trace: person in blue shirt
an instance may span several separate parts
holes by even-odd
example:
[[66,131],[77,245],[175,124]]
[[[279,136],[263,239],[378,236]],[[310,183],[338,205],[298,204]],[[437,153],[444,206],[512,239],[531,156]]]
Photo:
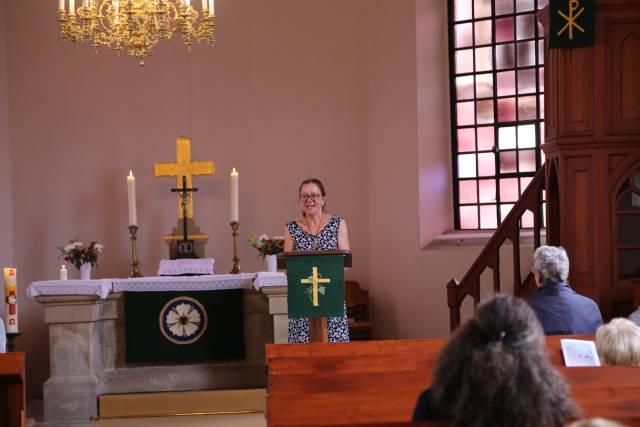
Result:
[[541,324],[546,335],[595,334],[597,328],[602,325],[602,316],[596,303],[590,298],[580,295],[571,289],[567,281],[569,270],[569,261],[566,251],[561,247],[541,246],[534,252],[533,271],[538,289],[528,300],[529,305],[533,308]]

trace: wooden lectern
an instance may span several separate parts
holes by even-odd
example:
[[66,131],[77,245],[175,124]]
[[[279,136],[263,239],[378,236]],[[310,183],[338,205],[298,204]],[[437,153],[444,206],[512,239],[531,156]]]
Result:
[[[328,342],[327,320],[329,316],[343,315],[344,309],[344,279],[343,268],[352,266],[352,254],[348,251],[333,250],[331,251],[314,251],[286,252],[278,256],[278,268],[287,269],[288,285],[288,297],[289,317],[305,317],[309,319],[309,342]],[[326,278],[327,274],[335,273],[335,262],[340,262],[338,274],[331,278]],[[309,296],[308,301],[302,296],[302,292],[306,292]],[[324,301],[320,302],[320,293],[325,297]],[[307,273],[301,276],[301,271],[306,271]],[[307,285],[306,290],[300,285]]]

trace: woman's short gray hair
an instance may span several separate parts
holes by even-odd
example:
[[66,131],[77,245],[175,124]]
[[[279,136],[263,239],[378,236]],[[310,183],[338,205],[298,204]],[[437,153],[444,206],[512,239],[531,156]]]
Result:
[[555,282],[565,282],[569,273],[569,260],[566,252],[563,247],[545,246],[541,246],[534,252],[533,271],[542,275],[544,281]]
[[617,365],[640,366],[640,328],[636,324],[629,320],[624,318],[614,318],[607,324],[600,326],[596,332],[596,345],[599,356],[602,363],[608,365]]

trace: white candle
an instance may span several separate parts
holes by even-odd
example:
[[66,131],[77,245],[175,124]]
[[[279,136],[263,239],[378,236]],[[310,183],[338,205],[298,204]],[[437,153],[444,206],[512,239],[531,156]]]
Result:
[[215,14],[215,7],[214,0],[208,0],[209,2],[209,10],[211,15],[214,16]]
[[190,0],[183,0],[183,5],[187,7],[191,6],[190,5]]
[[202,10],[203,12],[208,9],[208,1],[206,0],[202,0]]
[[75,14],[75,0],[69,0],[69,14]]
[[4,268],[5,291],[6,299],[6,332],[11,333],[18,333],[17,289],[17,280],[16,276],[17,270],[14,268]]
[[230,187],[231,197],[230,212],[231,222],[238,222],[239,218],[238,210],[238,185],[239,175],[237,171],[236,171],[234,167],[230,175]]
[[65,266],[66,265],[62,265],[59,272],[59,280],[67,280],[68,278],[68,272]]
[[89,6],[89,0],[83,0],[83,6],[84,8],[88,8]]
[[137,226],[136,196],[135,193],[135,178],[130,169],[130,173],[127,177],[128,201],[129,225],[132,226]]
[[59,0],[59,10],[62,11],[65,9],[65,0]]

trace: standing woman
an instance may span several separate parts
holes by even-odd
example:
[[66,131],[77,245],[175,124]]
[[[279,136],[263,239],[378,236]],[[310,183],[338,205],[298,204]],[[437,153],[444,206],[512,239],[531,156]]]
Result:
[[[339,250],[350,250],[346,222],[337,215],[332,215],[324,211],[326,200],[325,188],[320,180],[312,178],[302,182],[299,188],[299,206],[303,216],[287,224],[284,233],[284,251]],[[345,305],[345,313],[339,317],[329,317],[327,323],[329,342],[349,342],[349,333]],[[309,342],[307,318],[289,318],[288,343],[304,343]]]

